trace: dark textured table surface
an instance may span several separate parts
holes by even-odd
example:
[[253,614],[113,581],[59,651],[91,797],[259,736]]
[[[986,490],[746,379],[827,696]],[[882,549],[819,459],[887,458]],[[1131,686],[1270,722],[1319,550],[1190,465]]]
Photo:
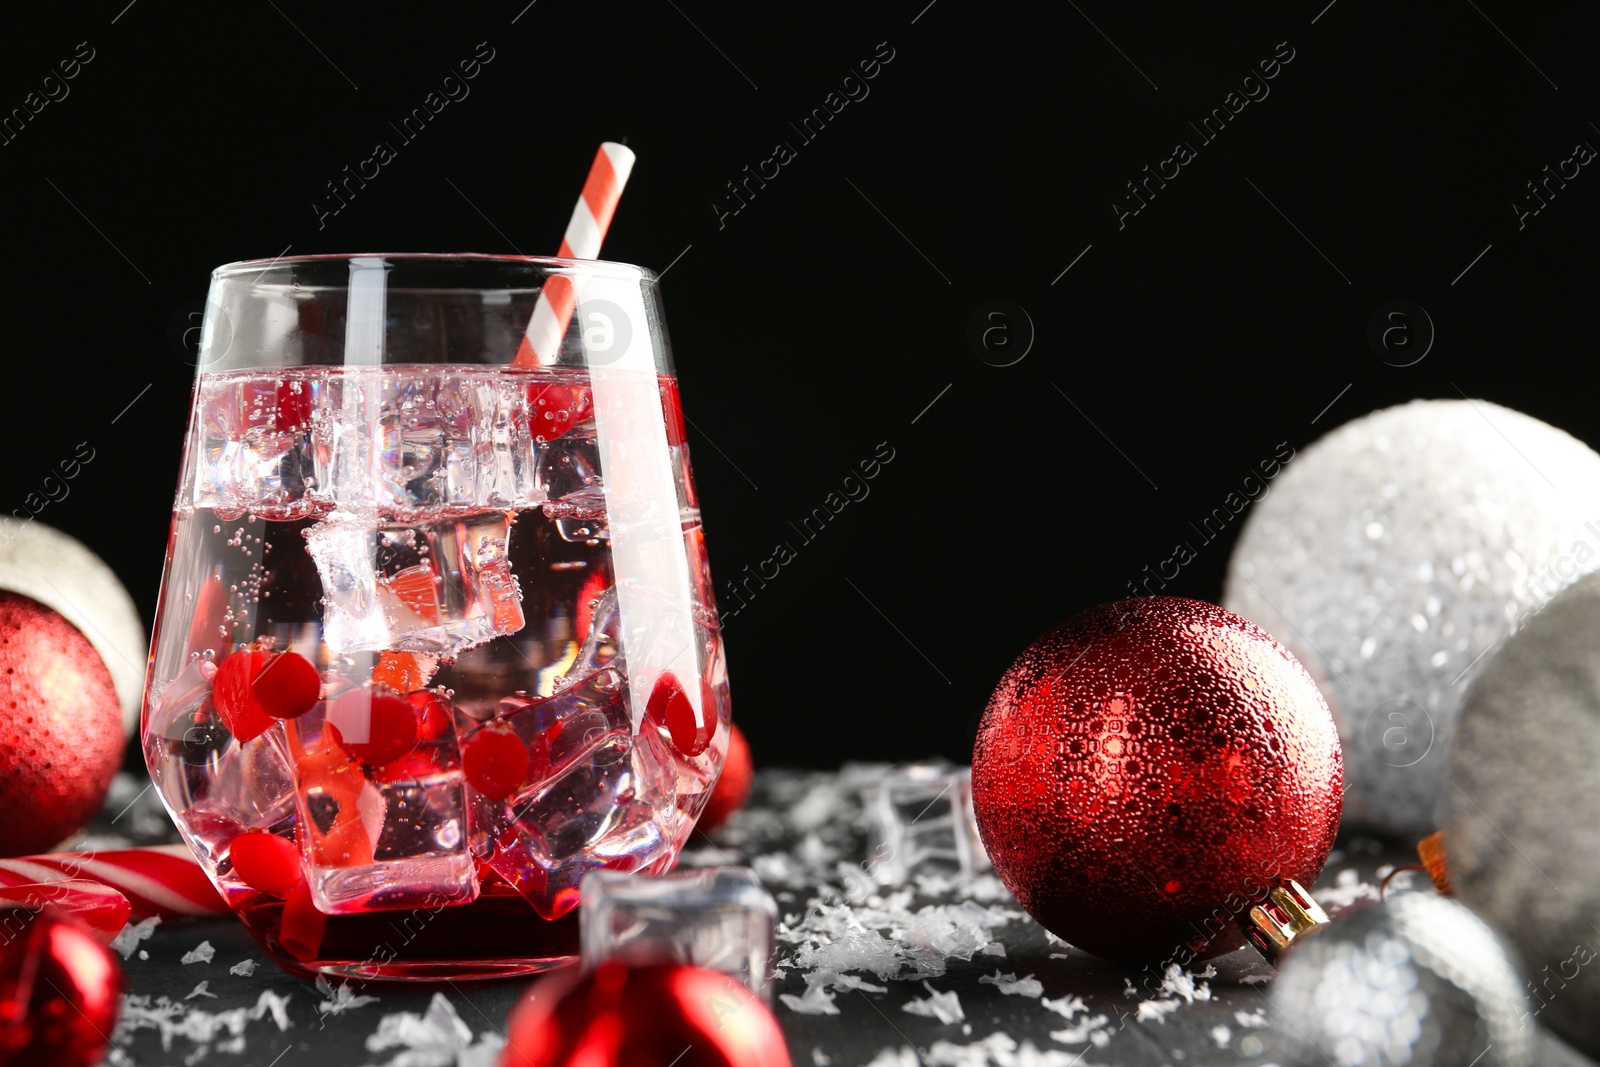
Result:
[[[780,903],[778,1003],[774,1009],[797,1067],[910,1067],[920,1064],[960,1067],[1066,1067],[1119,1064],[1266,1064],[1274,1062],[1273,1011],[1266,994],[1271,971],[1253,949],[1243,949],[1194,972],[1147,973],[1098,960],[1063,945],[1022,914],[991,876],[957,887],[925,882],[913,889],[869,888],[859,875],[865,842],[854,787],[873,772],[848,767],[842,774],[763,771],[749,807],[713,840],[697,833],[684,863],[751,865]],[[128,995],[108,1064],[368,1064],[406,1067],[490,1065],[503,1042],[507,1013],[528,983],[369,984],[359,989],[303,981],[277,970],[234,918],[157,923],[135,944],[124,943]],[[850,971],[826,993],[808,993],[804,975],[832,957],[816,952],[831,930],[854,926],[894,945],[906,941],[905,924],[928,908],[979,936],[942,961],[927,951],[897,977],[880,978],[869,969]],[[1372,894],[1382,869],[1415,861],[1397,843],[1342,838],[1316,890],[1327,907]],[[87,840],[93,848],[171,839],[170,826],[149,792],[125,808],[144,783],[122,781]],[[1593,1064],[1546,1036],[1538,1062],[1547,1066]]]

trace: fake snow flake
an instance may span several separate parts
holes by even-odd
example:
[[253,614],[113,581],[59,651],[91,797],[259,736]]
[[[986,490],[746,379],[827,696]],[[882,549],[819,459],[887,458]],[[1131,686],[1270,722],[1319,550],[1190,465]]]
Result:
[[353,995],[347,983],[341,983],[337,986],[333,986],[324,975],[318,975],[315,984],[324,999],[317,1006],[318,1013],[325,1016],[342,1014],[343,1012],[369,1004],[378,1002],[379,997],[368,995]]
[[1080,996],[1070,995],[1057,999],[1041,998],[1040,1005],[1070,1021],[1077,1015],[1087,1010],[1087,1005]]
[[210,963],[215,955],[215,949],[208,940],[203,940],[201,943],[181,957],[180,963],[185,965],[199,962]]
[[1230,1043],[1232,1035],[1231,1031],[1226,1025],[1218,1025],[1210,1031],[1212,1038],[1219,1048],[1226,1048]]
[[1006,1033],[995,1033],[976,1043],[963,1046],[944,1041],[935,1042],[927,1051],[927,1063],[932,1067],[1080,1067],[1081,1054],[1070,1054],[1057,1050],[1041,1050],[1025,1040],[1020,1046]]
[[1265,1007],[1254,1012],[1236,1011],[1234,1015],[1236,1021],[1241,1027],[1250,1028],[1264,1028],[1268,1026]]
[[994,985],[1003,995],[1016,995],[1035,998],[1041,997],[1043,992],[1043,984],[1031,975],[1019,979],[1013,974],[996,971],[994,975],[981,976],[978,983]]
[[934,1018],[945,1025],[966,1019],[957,994],[953,990],[941,992],[934,989],[928,982],[924,980],[923,985],[931,995],[925,998],[915,998],[903,1005],[902,1010],[911,1014]]
[[1088,1041],[1098,1048],[1106,1046],[1110,1039],[1107,1015],[1098,1014],[1087,1017],[1077,1024],[1061,1030],[1050,1031],[1050,1036],[1053,1041],[1063,1044],[1081,1044]]
[[1361,900],[1378,900],[1380,895],[1376,887],[1360,880],[1358,873],[1354,868],[1340,871],[1335,880],[1335,885],[1312,891],[1313,898],[1326,909],[1341,909]]
[[184,998],[186,1001],[199,997],[208,997],[216,1000],[217,995],[208,991],[209,980],[203,980]]
[[798,997],[792,994],[780,994],[779,1000],[791,1010],[800,1014],[815,1015],[839,1015],[841,1010],[834,1005],[834,994],[828,990],[825,983],[810,984],[809,980],[805,993]]
[[234,965],[228,970],[231,975],[247,977],[252,976],[257,968],[259,962],[254,959],[246,959]]
[[391,1049],[402,1049],[383,1067],[488,1067],[503,1047],[503,1039],[492,1033],[483,1034],[477,1044],[473,1044],[471,1031],[461,1019],[448,999],[441,993],[435,993],[425,1014],[401,1012],[383,1016],[376,1031],[365,1040],[368,1052],[382,1052]]
[[153,935],[155,928],[161,921],[160,916],[152,916],[139,922],[125,926],[110,943],[110,947],[120,953],[125,960],[130,958],[140,942],[147,940]]
[[196,1008],[186,1008],[182,1002],[175,1002],[166,996],[155,998],[142,994],[125,994],[113,1038],[113,1044],[125,1044],[134,1032],[145,1029],[159,1030],[163,1051],[170,1051],[173,1037],[182,1037],[197,1044],[209,1043],[224,1031],[235,1038],[241,1037],[248,1022],[270,1017],[280,1033],[290,1026],[287,1010],[288,996],[268,990],[262,992],[254,1006],[213,1013]]
[[903,1046],[898,1048],[887,1048],[880,1051],[865,1067],[920,1067],[915,1051],[911,1048]]

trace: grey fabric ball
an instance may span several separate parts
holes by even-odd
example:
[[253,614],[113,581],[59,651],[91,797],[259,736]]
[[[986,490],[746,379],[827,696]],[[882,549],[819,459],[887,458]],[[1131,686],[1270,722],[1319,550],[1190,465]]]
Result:
[[1526,1067],[1533,1063],[1536,1029],[1517,969],[1493,931],[1464,905],[1430,892],[1402,892],[1380,905],[1355,909],[1290,951],[1271,989],[1276,1043],[1285,1063],[1322,1067]]
[[1481,400],[1429,401],[1380,410],[1337,428],[1292,460],[1248,512],[1225,582],[1223,605],[1255,621],[1293,651],[1321,685],[1339,725],[1347,785],[1345,821],[1419,838],[1441,827],[1447,814],[1445,769],[1461,699],[1491,650],[1567,582],[1600,566],[1600,455],[1566,433],[1530,417]]
[[1444,835],[1449,875],[1456,893],[1511,938],[1524,959],[1532,1000],[1540,1021],[1590,1055],[1600,1055],[1600,575],[1591,575],[1564,591],[1536,616],[1485,666],[1467,697],[1451,762],[1451,818]]

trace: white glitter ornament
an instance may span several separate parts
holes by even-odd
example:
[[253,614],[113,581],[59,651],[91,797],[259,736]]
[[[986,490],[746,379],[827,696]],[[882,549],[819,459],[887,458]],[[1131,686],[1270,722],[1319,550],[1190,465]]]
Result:
[[81,542],[40,522],[0,517],[0,589],[22,594],[57,612],[82,633],[99,653],[109,672],[122,709],[125,732],[130,737],[138,727],[149,645],[140,617],[129,594],[110,567]]
[[1600,567],[1600,455],[1559,429],[1517,412],[1480,400],[1416,401],[1358,418],[1313,443],[1280,474],[1249,514],[1229,566],[1222,605],[1255,621],[1293,651],[1321,685],[1338,723],[1344,754],[1347,822],[1422,837],[1445,822],[1448,752],[1464,693],[1489,652],[1571,580]]

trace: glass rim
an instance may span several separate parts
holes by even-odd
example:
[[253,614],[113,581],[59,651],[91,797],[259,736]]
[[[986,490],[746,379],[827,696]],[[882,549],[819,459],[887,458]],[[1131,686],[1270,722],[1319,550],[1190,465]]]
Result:
[[[445,267],[456,265],[486,267],[498,264],[508,268],[533,267],[549,274],[582,273],[634,278],[653,285],[659,281],[659,275],[648,268],[622,261],[472,252],[448,253],[432,252],[317,253],[233,261],[217,266],[212,272],[212,281],[237,283],[243,275],[255,274],[249,285],[272,286],[274,281],[264,279],[268,273],[300,267],[324,267],[337,262],[347,263],[363,259],[381,260],[390,266]],[[427,287],[448,290],[472,291],[485,287],[477,285],[438,285]]]

